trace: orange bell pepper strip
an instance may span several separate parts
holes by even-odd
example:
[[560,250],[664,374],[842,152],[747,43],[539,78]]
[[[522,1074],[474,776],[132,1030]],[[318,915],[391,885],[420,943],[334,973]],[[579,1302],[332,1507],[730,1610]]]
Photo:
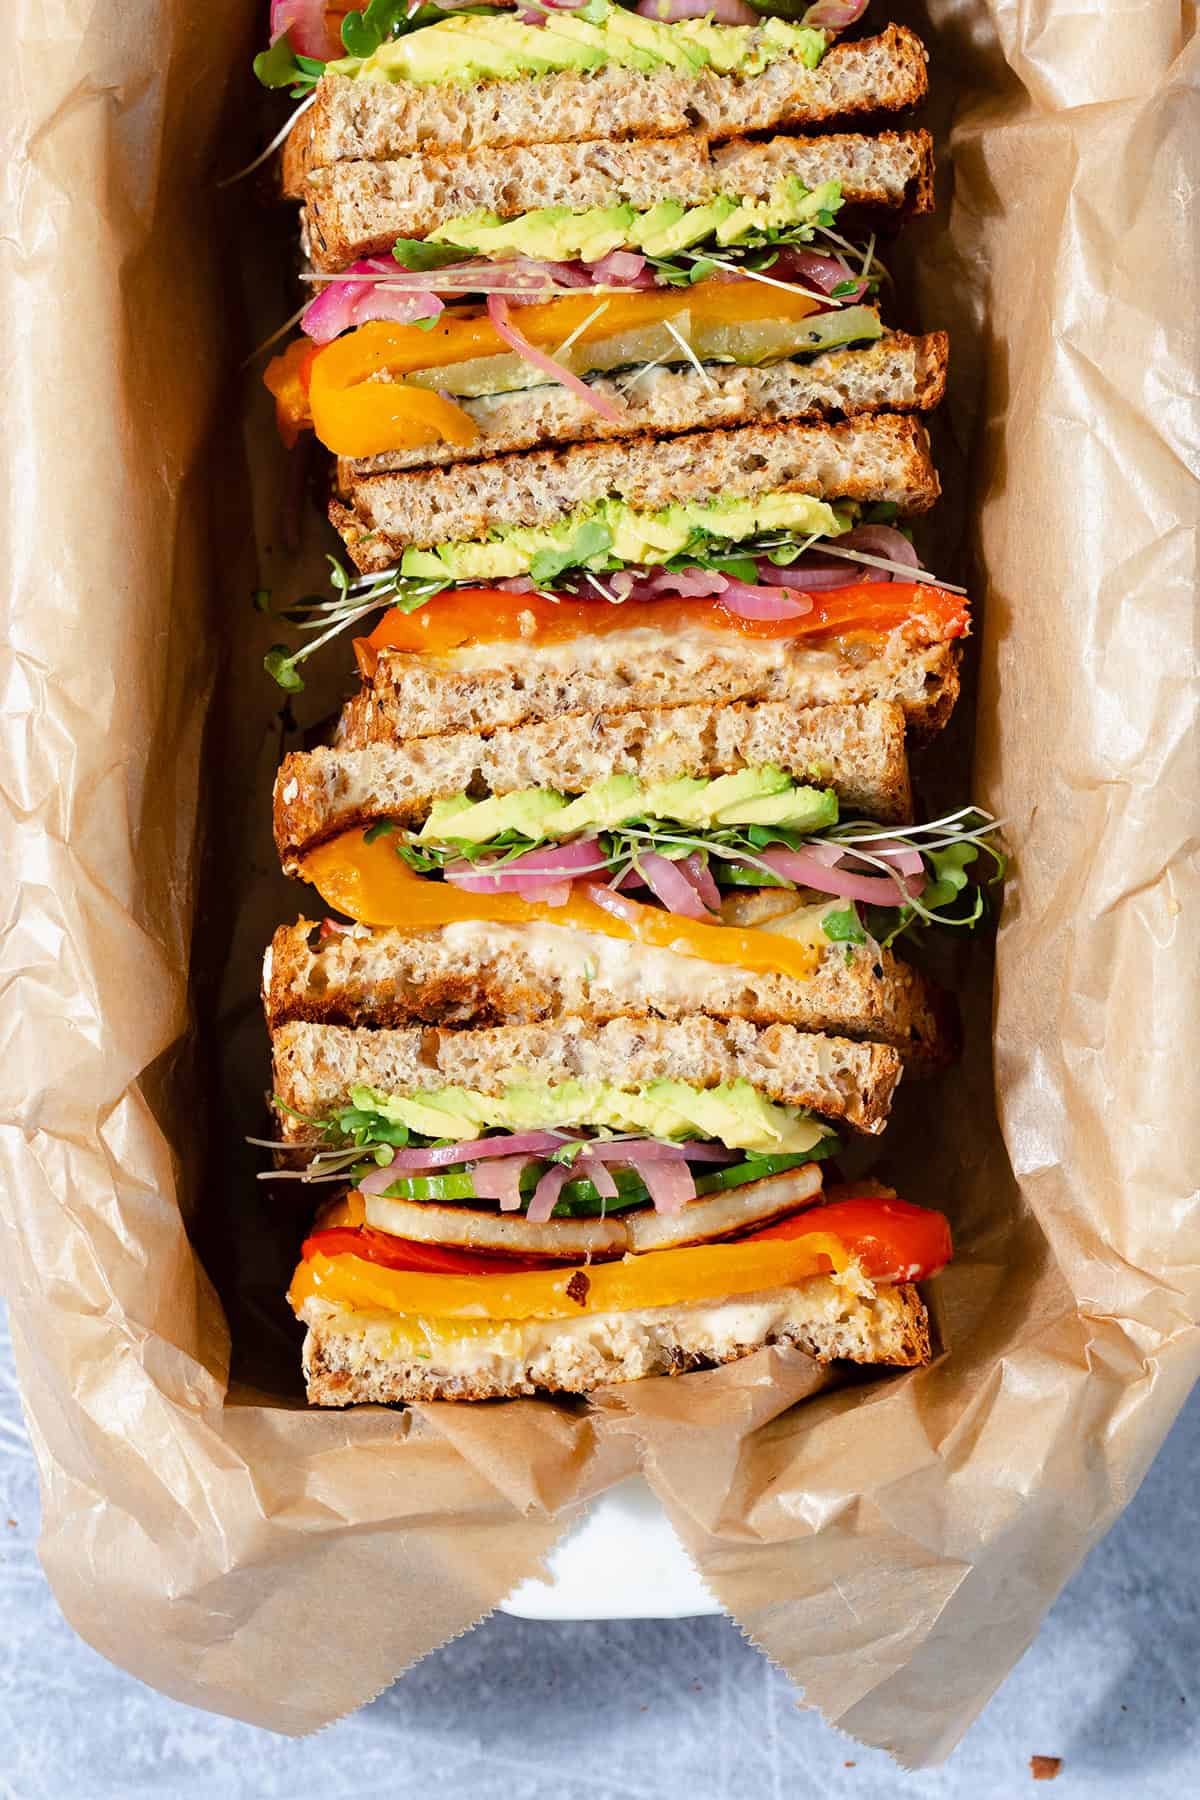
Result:
[[294,448],[301,431],[313,428],[309,400],[309,380],[312,364],[319,352],[320,346],[303,337],[287,346],[283,353],[271,360],[263,376],[264,383],[275,399],[277,429],[285,447]]

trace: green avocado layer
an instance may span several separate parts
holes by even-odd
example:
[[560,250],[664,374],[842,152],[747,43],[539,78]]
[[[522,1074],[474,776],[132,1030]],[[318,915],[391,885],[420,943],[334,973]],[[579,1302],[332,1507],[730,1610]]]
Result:
[[519,255],[541,260],[594,262],[617,249],[630,249],[655,258],[670,258],[697,245],[713,243],[719,248],[735,248],[749,239],[782,232],[807,238],[823,216],[837,212],[841,202],[840,182],[830,181],[810,190],[795,176],[781,177],[767,199],[755,201],[722,194],[703,204],[691,205],[667,197],[644,211],[624,203],[575,211],[565,206],[544,207],[506,220],[485,208],[451,219],[428,234],[428,241],[453,246],[467,255],[491,257]]
[[412,1096],[385,1095],[366,1087],[351,1088],[354,1106],[375,1112],[428,1138],[464,1141],[478,1138],[485,1130],[519,1131],[588,1128],[635,1133],[662,1139],[704,1138],[736,1149],[805,1155],[827,1136],[827,1129],[803,1109],[779,1105],[764,1098],[748,1081],[741,1080],[706,1089],[663,1078],[627,1091],[605,1082],[573,1081],[552,1085],[519,1076],[498,1096],[485,1096],[468,1089],[449,1087]]
[[688,76],[707,71],[749,77],[787,56],[815,69],[827,49],[826,33],[772,17],[752,26],[726,26],[707,19],[690,19],[668,23],[648,19],[605,0],[592,0],[575,12],[549,12],[542,27],[524,24],[511,15],[461,13],[385,42],[367,58],[349,57],[328,64],[331,71],[355,79],[431,85],[536,76],[568,70],[587,73],[611,65],[646,74],[668,67]]
[[643,513],[614,498],[582,508],[554,526],[501,528],[488,540],[451,542],[427,549],[409,548],[402,553],[400,576],[438,581],[479,581],[531,574],[536,581],[549,580],[566,568],[586,568],[599,572],[623,565],[656,566],[686,553],[699,534],[733,544],[761,533],[779,530],[803,539],[817,535],[835,537],[851,528],[853,508],[838,508],[800,493],[778,492],[747,499],[730,497]]
[[548,789],[524,790],[473,802],[465,793],[437,801],[418,835],[419,842],[483,845],[509,831],[534,840],[561,840],[617,828],[636,819],[666,821],[699,829],[736,825],[768,825],[796,832],[816,832],[838,821],[837,799],[831,791],[797,784],[782,770],[770,765],[708,779],[684,777],[646,785],[633,775],[615,773],[572,800]]

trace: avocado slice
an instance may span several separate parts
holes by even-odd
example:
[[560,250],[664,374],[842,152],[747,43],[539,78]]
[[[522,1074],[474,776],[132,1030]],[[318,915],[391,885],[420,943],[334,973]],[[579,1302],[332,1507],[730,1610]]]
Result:
[[485,799],[457,810],[447,818],[437,819],[435,807],[417,835],[421,842],[441,841],[482,844],[510,831],[536,840],[555,834],[553,820],[567,805],[562,796],[552,791],[531,789]]
[[646,794],[641,782],[633,775],[617,773],[601,781],[573,800],[553,820],[554,835],[561,837],[614,828],[628,820],[644,815],[646,807]]
[[532,1072],[517,1072],[512,1083],[497,1097],[451,1087],[404,1096],[384,1094],[362,1086],[351,1089],[353,1103],[365,1111],[374,1111],[425,1136],[464,1140],[477,1137],[482,1129],[594,1128],[643,1133],[663,1139],[708,1138],[755,1152],[805,1154],[828,1134],[805,1110],[768,1102],[745,1079],[706,1089],[671,1080],[653,1081],[627,1091],[608,1082],[573,1080],[555,1086],[539,1081]]
[[773,764],[756,768],[749,768],[713,779],[708,784],[704,800],[706,822],[734,822],[726,816],[738,812],[740,806],[768,797],[789,793],[792,784],[787,774]]
[[794,831],[813,832],[837,822],[838,808],[836,796],[831,791],[805,786],[794,786],[789,782],[787,790],[741,801],[724,807],[714,816],[717,824],[751,824],[774,825]]
[[[599,571],[615,564],[660,564],[683,551],[696,530],[733,541],[766,529],[835,536],[849,528],[852,513],[799,493],[783,492],[746,500],[723,499],[671,507],[655,513],[639,513],[619,500],[604,500],[549,527],[510,527],[483,541],[456,541],[428,549],[406,548],[399,566],[404,578],[444,581],[480,581],[534,572],[536,580],[550,580],[562,570],[584,564]],[[536,574],[539,561],[554,565],[553,573]]]
[[602,61],[643,73],[651,72],[662,65],[663,58],[645,45],[636,45],[618,31],[611,30],[611,19],[617,8],[604,5],[602,9],[603,24],[585,15],[601,13],[601,7],[591,0],[583,17],[579,12],[555,12],[544,20],[543,31],[577,41],[600,51]]
[[602,0],[590,0],[579,11],[550,14],[541,27],[532,27],[513,17],[464,13],[442,19],[382,43],[369,57],[341,57],[326,65],[333,73],[354,79],[434,85],[538,75],[567,69],[589,71],[610,64],[646,73],[667,65],[686,75],[711,67],[720,72],[753,76],[781,57],[793,57],[812,69],[818,64],[828,42],[823,32],[772,17],[751,26],[723,25],[708,18],[667,21],[648,18]]
[[605,18],[605,29],[611,46],[610,55],[617,61],[622,55],[621,46],[648,54],[656,62],[687,72],[697,73],[712,59],[703,47],[677,32],[674,25],[645,18],[637,13],[614,6]]
[[726,196],[719,196],[703,206],[684,207],[680,202],[668,200],[659,202],[647,212],[636,225],[637,246],[649,256],[668,257],[717,234],[725,219],[738,210],[738,201]]

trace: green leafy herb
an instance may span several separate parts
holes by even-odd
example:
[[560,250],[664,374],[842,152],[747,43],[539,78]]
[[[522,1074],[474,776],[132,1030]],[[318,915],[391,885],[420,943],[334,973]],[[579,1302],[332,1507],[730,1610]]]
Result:
[[279,687],[288,692],[298,692],[303,690],[304,683],[295,666],[296,657],[287,644],[275,644],[264,656],[263,665],[266,672],[275,680]]
[[394,260],[409,271],[420,272],[434,270],[462,259],[462,251],[459,247],[432,243],[422,240],[400,237],[394,243],[392,253]]
[[530,576],[538,586],[543,586],[568,568],[578,567],[605,553],[612,546],[613,538],[609,527],[597,520],[589,520],[582,524],[568,545],[563,550],[546,550],[538,553],[530,562]]
[[[341,40],[348,54],[357,57],[369,57],[386,42],[394,40],[424,26],[442,21],[446,16],[445,10],[436,5],[411,6],[411,0],[370,0],[368,4],[359,11],[346,15],[341,26]],[[492,6],[484,4],[458,8],[459,13],[492,14],[496,9]]]
[[758,573],[756,561],[752,557],[730,556],[710,554],[706,558],[705,567],[713,571],[727,575],[736,580],[751,584],[758,582]]
[[405,0],[371,0],[361,11],[347,14],[341,25],[341,40],[349,55],[367,58],[385,41],[401,34],[407,29],[409,8]]
[[[897,832],[863,820],[844,821],[815,834],[778,825],[749,824],[690,827],[644,816],[597,833],[597,867],[579,873],[607,875],[615,881],[640,868],[640,858],[651,851],[674,861],[699,853],[722,889],[796,886],[764,862],[762,852],[775,844],[796,850],[814,842],[852,853],[864,873],[895,877],[895,866],[874,853],[873,844],[885,840],[919,851],[932,877],[910,901],[899,907],[847,905],[823,915],[824,936],[849,948],[874,940],[885,947],[916,926],[944,925],[970,930],[987,910],[982,889],[970,886],[964,869],[983,851],[994,861],[993,884],[1002,877],[1007,862],[996,842],[997,822],[976,809],[964,808],[928,824]],[[556,838],[527,836],[511,828],[481,843],[463,839],[420,842],[413,833],[401,832],[394,843],[397,854],[418,873],[439,876],[450,861],[497,869],[532,850],[557,845]],[[970,905],[957,905],[966,891]]]
[[855,905],[848,901],[844,909],[827,912],[822,919],[822,928],[826,936],[833,942],[844,942],[847,946],[863,944],[867,941],[867,935],[859,919]]
[[406,612],[413,610],[439,589],[439,584],[412,584],[400,593],[393,592],[394,577],[352,580],[349,572],[334,556],[328,557],[333,598],[317,595],[303,597],[282,615],[305,631],[319,634],[312,641],[295,651],[287,644],[275,644],[264,659],[264,668],[284,688],[293,693],[305,687],[297,666],[331,639],[384,604],[396,605]]
[[921,897],[924,904],[931,910],[951,903],[967,885],[966,867],[974,861],[978,853],[978,846],[973,843],[963,843],[950,846],[943,850],[930,852],[928,858],[934,869],[934,879],[924,890]]
[[[334,1112],[324,1124],[329,1134],[350,1140],[356,1147],[407,1147],[411,1138],[407,1127],[374,1110],[349,1106]],[[391,1158],[381,1158],[384,1167]]]
[[364,842],[370,844],[391,833],[396,828],[393,820],[381,820],[376,822],[364,831]]
[[293,52],[289,36],[285,33],[265,51],[258,54],[253,61],[253,72],[263,86],[273,89],[291,88],[293,98],[303,98],[314,88],[324,72],[325,63]]
[[[675,862],[698,852],[714,867],[714,878],[724,886],[793,886],[763,863],[758,853],[767,844],[780,844],[796,850],[808,840],[803,832],[774,827],[728,825],[694,828],[643,817],[595,834],[600,847],[595,870],[580,872],[601,875],[639,868],[639,858],[651,851]],[[555,845],[557,839],[534,838],[509,829],[483,842],[447,838],[441,842],[419,841],[413,833],[401,833],[395,844],[396,853],[417,873],[441,874],[449,863],[464,861],[497,869],[532,850]]]

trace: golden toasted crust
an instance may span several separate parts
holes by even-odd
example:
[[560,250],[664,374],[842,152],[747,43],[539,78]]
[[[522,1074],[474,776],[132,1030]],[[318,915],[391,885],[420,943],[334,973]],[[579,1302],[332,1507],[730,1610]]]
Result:
[[715,141],[757,132],[904,109],[921,101],[927,90],[926,51],[912,31],[892,25],[878,36],[832,46],[814,71],[792,57],[780,58],[756,75],[723,74],[709,68],[694,75],[663,67],[644,74],[611,64],[593,72],[557,71],[542,76],[432,85],[356,79],[334,72],[321,77],[313,104],[290,133],[281,159],[284,194],[299,199],[310,171],[348,159],[385,160],[415,152],[428,154],[606,138],[667,137],[699,130]]
[[912,416],[882,413],[831,423],[780,422],[661,438],[642,436],[499,457],[476,463],[353,478],[344,499],[332,502],[329,513],[359,571],[373,574],[393,567],[403,549],[483,539],[500,527],[553,525],[577,510],[615,496],[638,510],[657,511],[678,503],[700,503],[723,496],[753,498],[775,492],[799,492],[827,501],[892,502],[908,515],[927,510],[941,493],[924,426]]
[[310,1402],[328,1406],[425,1400],[483,1400],[547,1391],[583,1393],[602,1385],[732,1362],[768,1344],[792,1344],[823,1362],[842,1358],[861,1363],[910,1367],[926,1363],[930,1356],[929,1318],[915,1284],[905,1283],[858,1295],[827,1277],[815,1277],[788,1290],[771,1290],[733,1302],[639,1310],[604,1315],[529,1332],[507,1326],[477,1339],[469,1359],[448,1358],[434,1341],[423,1360],[407,1359],[389,1346],[386,1315],[370,1315],[366,1324],[314,1302],[306,1303],[302,1315],[309,1326],[302,1356]]
[[648,782],[712,776],[751,767],[778,766],[799,780],[831,787],[845,804],[888,823],[906,820],[912,810],[902,710],[898,706],[880,701],[866,705],[795,708],[781,704],[675,707],[656,712],[597,713],[548,720],[491,733],[461,733],[394,744],[373,742],[358,750],[335,746],[288,754],[277,773],[274,795],[275,840],[286,869],[320,841],[371,820],[388,818],[410,826],[423,819],[435,799],[463,792],[503,794],[542,787],[577,795],[612,773],[635,773]]
[[601,1021],[622,1016],[743,1018],[759,1026],[777,1023],[893,1045],[910,1068],[927,1069],[948,1061],[956,1048],[955,1015],[949,997],[891,952],[829,943],[808,979],[699,961],[666,949],[609,940],[552,923],[533,929],[476,922],[416,932],[361,927],[325,930],[305,919],[278,929],[264,963],[263,1002],[270,1030],[289,1022],[393,1028],[427,1025],[456,1028],[555,1023],[571,1016]]
[[364,460],[338,459],[338,492],[350,493],[359,478],[397,471],[472,461],[551,445],[819,418],[827,413],[852,417],[877,412],[927,411],[939,404],[944,394],[948,357],[948,334],[933,333],[921,338],[890,332],[872,344],[823,352],[808,361],[788,359],[759,367],[709,363],[702,374],[691,367],[658,366],[631,382],[622,377],[597,376],[588,383],[596,394],[620,406],[620,418],[610,422],[567,386],[550,383],[513,393],[457,401],[478,427],[478,438],[469,446],[441,442],[382,453]]
[[319,273],[337,272],[359,258],[389,252],[399,236],[422,238],[445,223],[482,208],[508,219],[553,204],[580,210],[625,203],[645,211],[666,197],[697,206],[724,194],[766,200],[781,180],[794,175],[810,190],[829,180],[839,181],[845,206],[926,212],[933,206],[933,144],[927,131],[913,132],[740,140],[713,146],[703,133],[624,142],[590,140],[562,143],[548,156],[545,146],[480,149],[464,153],[414,154],[381,161],[349,160],[311,170],[303,185],[303,232],[310,260]]
[[451,1086],[497,1096],[524,1076],[550,1086],[578,1080],[603,1082],[630,1091],[662,1078],[706,1088],[744,1079],[770,1101],[807,1109],[873,1135],[883,1130],[903,1065],[892,1047],[797,1030],[789,1025],[756,1026],[742,1019],[718,1020],[697,1016],[678,1021],[624,1016],[602,1022],[568,1017],[551,1025],[504,1026],[483,1030],[365,1029],[291,1022],[272,1033],[274,1092],[286,1105],[282,1136],[297,1145],[314,1142],[314,1132],[304,1122],[350,1104],[351,1088],[361,1084],[383,1093],[405,1095]]

